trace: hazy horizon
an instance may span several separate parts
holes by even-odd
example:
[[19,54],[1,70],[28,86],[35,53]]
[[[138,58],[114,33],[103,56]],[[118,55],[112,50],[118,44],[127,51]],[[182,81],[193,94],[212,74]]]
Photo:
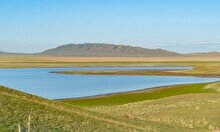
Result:
[[65,44],[74,43],[101,43],[118,44],[136,46],[153,49],[158,48],[174,51],[180,53],[209,52],[216,51],[220,52],[220,20],[219,7],[220,1],[216,0],[206,1],[208,0],[176,0],[120,0],[122,1],[114,0],[82,0],[78,1],[66,0],[49,0],[45,1],[31,0],[1,0],[0,3],[0,47],[0,51],[26,53],[36,53]]
[[[125,44],[121,44],[105,43],[94,43],[97,44],[108,44],[112,45],[110,44],[117,45],[121,45],[128,46],[139,47],[151,49],[162,49],[175,52],[183,54],[197,53],[201,53],[216,52],[220,52],[214,49],[209,51],[210,50],[204,51],[199,51],[179,52],[175,50],[174,49],[173,51],[171,46],[170,49],[168,49],[165,47],[160,46],[156,47],[157,46],[150,48],[151,47],[146,47],[134,45]],[[70,44],[93,44],[94,42],[89,43],[87,42],[85,43],[70,43],[61,45],[57,45],[57,46],[46,49],[40,50],[41,51],[31,52],[18,52],[20,51],[16,52],[4,51],[0,50],[0,52],[11,53],[20,53],[29,54],[40,53],[44,51],[56,48],[60,46],[62,46]],[[213,45],[217,44],[220,44],[220,43],[216,43]],[[197,47],[199,45],[198,43]],[[176,46],[174,47],[179,47],[177,46]],[[196,45],[195,43],[194,45]]]

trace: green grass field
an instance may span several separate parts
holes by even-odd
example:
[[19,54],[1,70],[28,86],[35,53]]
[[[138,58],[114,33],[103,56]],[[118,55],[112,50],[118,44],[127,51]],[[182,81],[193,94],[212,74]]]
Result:
[[154,89],[147,90],[142,90],[134,92],[127,92],[123,93],[115,94],[110,95],[93,97],[89,98],[73,99],[65,99],[60,101],[62,101],[71,104],[87,107],[98,106],[118,105],[129,103],[137,102],[147,100],[151,100],[163,98],[173,96],[185,94],[200,93],[215,93],[219,92],[214,89],[205,89],[205,87],[209,84],[205,83],[202,83],[204,84],[193,84],[179,85],[163,87]]

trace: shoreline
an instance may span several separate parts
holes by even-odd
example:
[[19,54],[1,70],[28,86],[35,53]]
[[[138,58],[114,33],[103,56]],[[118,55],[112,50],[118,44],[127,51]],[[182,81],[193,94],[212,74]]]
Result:
[[162,86],[152,87],[136,90],[135,90],[120,92],[113,93],[101,94],[95,95],[82,97],[70,98],[52,99],[56,101],[74,100],[87,99],[92,99],[104,97],[117,95],[124,94],[140,93],[143,92],[150,92],[154,90],[165,89],[170,87],[179,86],[186,86],[190,85],[203,84],[208,84],[206,85],[210,84],[215,83],[220,81],[220,77],[219,80],[219,81],[210,82],[196,83],[191,83],[181,84],[177,84]]

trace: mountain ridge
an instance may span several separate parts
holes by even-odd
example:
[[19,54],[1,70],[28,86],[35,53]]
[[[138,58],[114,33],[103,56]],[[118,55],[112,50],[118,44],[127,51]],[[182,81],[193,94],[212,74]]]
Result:
[[101,43],[84,43],[82,44],[72,44],[62,45],[53,49],[51,49],[44,51],[39,54],[43,55],[62,56],[81,56],[108,57],[151,57],[170,56],[178,56],[182,54],[162,49],[151,49],[133,46],[125,45],[120,45]]
[[214,56],[220,56],[220,52],[214,51],[210,52],[202,52],[190,53],[186,55],[191,56],[211,56],[209,57]]

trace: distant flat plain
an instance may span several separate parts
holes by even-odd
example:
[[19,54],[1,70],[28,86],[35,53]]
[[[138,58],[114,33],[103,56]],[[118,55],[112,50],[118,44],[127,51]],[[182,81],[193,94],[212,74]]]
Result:
[[139,66],[156,65],[195,65],[203,63],[206,64],[215,64],[219,62],[220,62],[220,56],[199,56],[201,57],[196,56],[192,56],[170,57],[119,57],[67,57],[45,56],[23,55],[3,55],[1,56],[0,57],[0,67],[3,68],[17,68],[38,67],[58,67],[85,66],[130,66],[136,66],[141,65]]

